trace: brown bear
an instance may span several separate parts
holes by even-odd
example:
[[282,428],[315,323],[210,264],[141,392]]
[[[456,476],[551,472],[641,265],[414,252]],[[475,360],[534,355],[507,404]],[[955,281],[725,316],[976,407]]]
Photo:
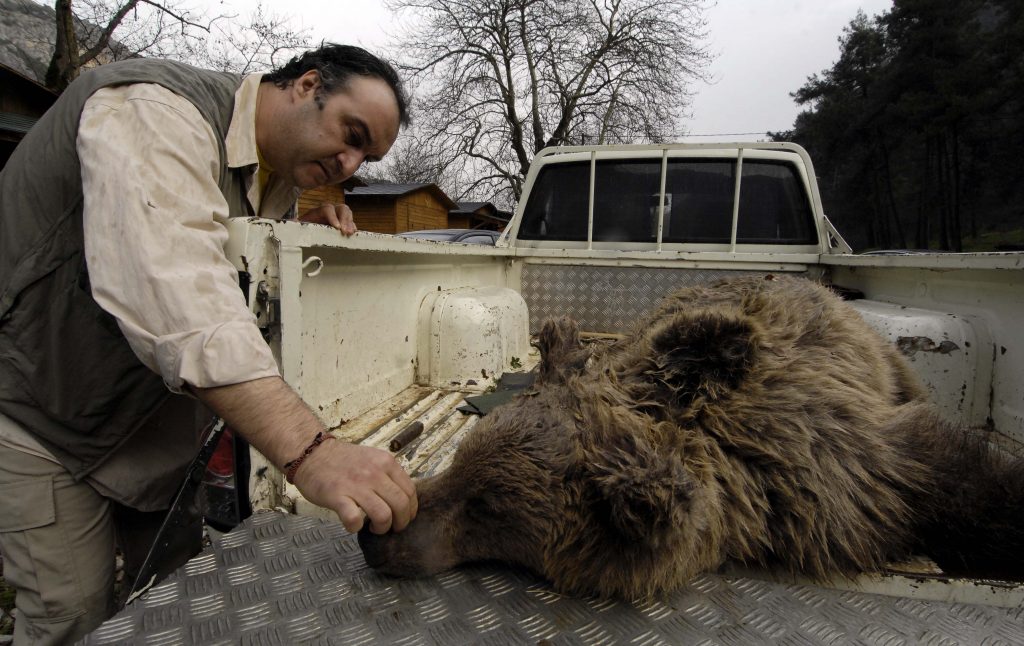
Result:
[[500,560],[530,567],[565,592],[636,598],[667,591],[728,561],[775,568],[819,579],[879,569],[886,562],[923,549],[947,569],[970,567],[975,574],[1019,575],[1024,569],[1024,466],[989,448],[984,438],[946,425],[929,409],[922,386],[896,351],[869,328],[857,312],[828,289],[805,279],[767,276],[742,278],[675,292],[626,339],[599,350],[583,348],[576,326],[567,319],[546,322],[537,342],[543,356],[534,388],[484,418],[459,448],[450,469],[417,483],[420,513],[403,533],[377,536],[364,530],[358,537],[368,564],[386,573],[409,576],[433,574],[467,561]]

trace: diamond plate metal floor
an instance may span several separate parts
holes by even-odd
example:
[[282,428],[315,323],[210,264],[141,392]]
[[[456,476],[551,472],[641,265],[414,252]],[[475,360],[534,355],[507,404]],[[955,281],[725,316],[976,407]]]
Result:
[[235,644],[252,645],[293,644],[447,644],[631,644],[642,646],[660,644],[727,645],[772,643],[797,646],[855,644],[897,646],[905,644],[1007,646],[1024,643],[1024,610],[924,601],[716,575],[702,576],[664,599],[636,604],[561,596],[531,574],[499,566],[470,566],[427,580],[402,580],[379,576],[366,566],[355,539],[337,523],[277,512],[262,512],[216,540],[215,544],[86,637],[83,644]]
[[676,267],[634,267],[564,264],[527,263],[522,268],[522,294],[528,306],[531,332],[539,331],[545,319],[568,315],[578,322],[582,331],[613,333],[629,333],[636,323],[659,304],[665,295],[683,287],[702,285],[730,277],[759,273],[763,275],[766,271],[682,268]]

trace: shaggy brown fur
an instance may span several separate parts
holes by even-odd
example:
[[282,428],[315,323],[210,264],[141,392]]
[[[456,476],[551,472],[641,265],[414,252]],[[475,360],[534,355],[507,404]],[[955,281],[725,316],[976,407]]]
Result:
[[560,590],[634,598],[668,590],[728,560],[782,568],[816,578],[873,570],[922,546],[943,563],[1018,572],[1024,569],[1024,540],[1020,516],[1024,508],[1024,468],[990,451],[983,440],[947,427],[928,410],[922,387],[896,352],[869,329],[858,314],[828,290],[806,280],[768,277],[732,280],[713,287],[685,289],[673,295],[626,340],[594,353],[581,346],[576,326],[568,319],[547,322],[537,343],[544,353],[537,388],[484,418],[459,449],[449,470],[418,483],[419,515],[404,533],[379,537],[364,531],[359,538],[369,564],[399,576],[435,573],[467,561],[495,559],[522,564],[548,577]]

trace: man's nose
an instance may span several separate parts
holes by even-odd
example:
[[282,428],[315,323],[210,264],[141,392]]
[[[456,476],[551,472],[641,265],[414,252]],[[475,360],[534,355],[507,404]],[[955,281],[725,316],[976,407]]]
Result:
[[365,154],[358,151],[350,150],[338,154],[336,158],[343,176],[342,181],[351,177],[356,173],[363,162],[365,158]]

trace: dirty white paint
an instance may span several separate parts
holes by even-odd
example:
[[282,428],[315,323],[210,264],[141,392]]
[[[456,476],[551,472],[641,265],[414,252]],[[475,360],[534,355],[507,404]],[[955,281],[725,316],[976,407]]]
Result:
[[[938,254],[896,257],[831,257],[822,259],[834,283],[859,290],[871,301],[888,304],[893,312],[906,311],[911,313],[905,318],[898,315],[890,316],[890,329],[911,340],[904,343],[910,353],[911,364],[932,384],[947,381],[934,392],[963,408],[964,421],[989,427],[1005,440],[1024,445],[1024,336],[1021,332],[1024,313],[1024,253],[995,253],[991,254]],[[912,318],[916,311],[928,313],[920,319]],[[943,342],[953,343],[965,351],[954,350]],[[935,345],[933,350],[927,351],[927,339]],[[963,386],[964,405],[958,404]],[[962,374],[955,379],[948,377],[958,371]]]
[[989,415],[988,397],[991,388],[993,345],[986,322],[978,317],[952,314],[867,300],[859,300],[852,303],[869,325],[898,348],[927,387],[933,402],[945,418],[973,426],[985,425]]

